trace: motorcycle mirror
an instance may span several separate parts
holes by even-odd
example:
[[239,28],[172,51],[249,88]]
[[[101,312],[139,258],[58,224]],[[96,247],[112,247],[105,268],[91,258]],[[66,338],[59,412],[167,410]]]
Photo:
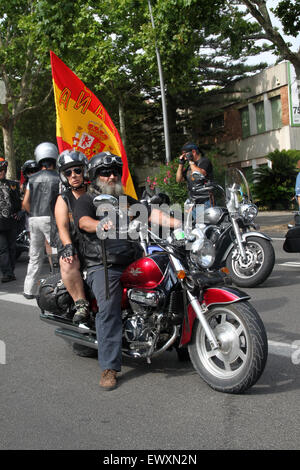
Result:
[[111,195],[106,194],[102,194],[97,196],[93,199],[93,203],[95,207],[97,207],[101,205],[110,205],[116,208],[117,206],[118,208],[118,199],[115,197]]
[[194,180],[195,181],[199,181],[199,182],[205,179],[204,175],[201,172],[195,171],[192,174],[192,176]]

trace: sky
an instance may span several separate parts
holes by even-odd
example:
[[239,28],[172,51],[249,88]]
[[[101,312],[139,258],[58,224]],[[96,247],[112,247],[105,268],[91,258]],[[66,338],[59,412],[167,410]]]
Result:
[[[284,39],[292,44],[291,51],[295,51],[299,50],[300,46],[300,31],[296,38],[290,36],[286,36],[283,32],[280,21],[274,16],[270,10],[270,8],[275,8],[279,2],[279,0],[267,0],[267,7],[274,26],[278,27],[279,31],[282,35]],[[259,62],[267,62],[269,66],[275,64],[277,57],[273,54],[269,52],[260,54],[259,56],[249,58],[246,64],[253,65]],[[266,42],[270,43],[267,40]]]

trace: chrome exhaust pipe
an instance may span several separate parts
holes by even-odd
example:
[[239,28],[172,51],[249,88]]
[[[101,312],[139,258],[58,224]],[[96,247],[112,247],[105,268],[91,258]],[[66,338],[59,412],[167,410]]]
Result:
[[79,326],[74,325],[71,321],[62,318],[56,315],[49,313],[40,313],[40,319],[45,322],[53,326],[58,327],[55,331],[55,334],[68,342],[80,344],[94,349],[98,349],[98,343],[96,339],[96,332],[83,324]]
[[63,339],[68,342],[74,343],[89,347],[93,349],[98,349],[98,343],[96,337],[94,337],[90,335],[83,334],[78,331],[76,331],[64,328],[58,328],[55,330],[55,334]]
[[72,323],[72,321],[62,318],[54,314],[48,313],[40,313],[40,319],[45,322],[53,326],[61,327],[65,327],[69,330],[82,333],[89,333],[96,334],[96,332],[84,324],[81,324],[78,326]]
[[173,333],[171,337],[160,349],[155,351],[152,355],[152,357],[158,356],[159,355],[168,349],[174,342],[178,336],[179,334],[179,326],[174,326],[174,328]]

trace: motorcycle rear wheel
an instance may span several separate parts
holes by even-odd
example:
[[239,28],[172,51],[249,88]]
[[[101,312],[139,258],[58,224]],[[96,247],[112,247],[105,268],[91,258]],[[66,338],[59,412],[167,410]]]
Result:
[[254,308],[246,300],[235,304],[225,305],[216,305],[210,308],[206,317],[220,345],[219,349],[213,350],[199,321],[195,320],[192,339],[188,347],[193,366],[204,381],[213,389],[221,392],[235,394],[243,393],[257,382],[265,367],[268,351],[267,335],[262,321]]
[[270,241],[263,238],[252,236],[254,237],[248,237],[245,245],[244,245],[246,253],[246,260],[243,262],[240,257],[235,258],[235,249],[231,250],[227,258],[226,263],[231,279],[237,286],[244,287],[254,287],[264,282],[268,278],[272,271],[275,263],[275,254],[274,249]]

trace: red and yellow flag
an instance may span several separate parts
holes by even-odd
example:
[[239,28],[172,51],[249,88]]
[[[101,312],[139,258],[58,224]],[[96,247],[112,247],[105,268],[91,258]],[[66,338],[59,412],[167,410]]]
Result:
[[70,69],[50,50],[51,63],[56,109],[57,120],[56,124],[58,148],[60,153],[64,150],[73,148],[85,154],[89,160],[94,155],[103,151],[109,151],[114,154],[121,156],[123,163],[123,171],[122,182],[126,194],[136,198],[136,194],[130,173],[128,167],[127,156],[118,132],[107,112],[102,104],[98,99]]

